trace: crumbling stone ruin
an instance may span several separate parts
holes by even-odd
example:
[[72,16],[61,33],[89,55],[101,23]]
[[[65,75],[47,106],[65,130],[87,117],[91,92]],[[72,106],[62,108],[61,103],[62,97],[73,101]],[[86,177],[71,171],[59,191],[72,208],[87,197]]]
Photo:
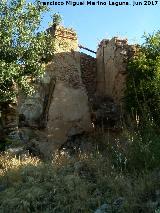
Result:
[[[67,141],[76,136],[94,131],[96,127],[114,127],[119,118],[119,106],[123,105],[123,101],[125,86],[127,71],[127,61],[134,53],[135,49],[133,45],[128,45],[127,40],[123,40],[116,37],[109,40],[104,40],[100,43],[95,57],[82,53],[79,50],[77,35],[72,29],[68,29],[61,26],[54,26],[48,29],[48,31],[52,35],[55,42],[55,56],[46,66],[46,71],[43,77],[36,85],[36,90],[31,98],[27,98],[20,94],[16,113],[11,113],[14,111],[7,112],[4,121],[4,126],[15,124],[13,125],[19,127],[14,131],[12,133],[17,139],[27,143],[31,147],[40,152],[44,156],[51,156],[53,152],[63,146]],[[7,123],[9,119],[11,122]]]
[[119,105],[123,105],[123,100],[126,83],[127,69],[127,63],[129,58],[133,56],[136,50],[134,45],[129,45],[127,41],[127,39],[120,39],[117,37],[115,37],[110,40],[102,40],[98,47],[96,56],[97,60],[97,94],[101,96],[107,96],[112,97],[115,103]]

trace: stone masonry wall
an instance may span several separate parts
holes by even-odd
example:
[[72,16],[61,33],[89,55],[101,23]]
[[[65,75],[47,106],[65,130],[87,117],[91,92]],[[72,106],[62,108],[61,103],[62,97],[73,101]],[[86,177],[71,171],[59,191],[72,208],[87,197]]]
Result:
[[48,116],[46,130],[48,138],[48,145],[51,147],[50,150],[55,149],[59,147],[65,143],[69,137],[86,132],[91,131],[91,123],[89,109],[88,98],[85,87],[82,80],[81,75],[80,59],[80,55],[78,51],[78,41],[76,33],[71,30],[61,27],[57,27],[55,33],[54,37],[55,41],[55,54],[54,58],[46,67],[46,72],[49,77],[54,80],[54,89],[50,98],[49,102],[50,104],[48,112]]
[[67,29],[61,26],[53,26],[47,30],[52,34],[55,44],[55,53],[53,58],[46,66],[46,71],[43,77],[37,86],[35,94],[30,98],[25,99],[19,103],[19,112],[22,122],[23,130],[27,131],[32,131],[32,140],[28,143],[32,143],[45,156],[51,156],[54,151],[62,146],[67,140],[71,136],[85,132],[91,131],[92,127],[90,117],[88,99],[87,93],[81,77],[80,60],[80,55],[78,51],[78,41],[76,33],[73,30]]
[[110,40],[102,40],[97,51],[97,94],[101,95],[102,96],[107,96],[112,97],[117,104],[120,105],[123,103],[123,100],[126,83],[127,69],[127,62],[130,57],[134,54],[135,50],[135,46],[129,45],[128,44],[126,39],[120,39],[116,37],[115,37]]
[[80,53],[80,57],[81,71],[82,80],[86,88],[89,100],[92,99],[96,91],[96,79],[97,75],[96,71],[97,69],[96,58],[93,57],[89,55],[82,53]]
[[[106,125],[109,126],[108,121],[114,120],[113,125],[118,120],[117,111],[112,101],[112,98],[117,105],[121,105],[124,94],[127,72],[127,60],[134,55],[136,50],[136,46],[128,45],[127,40],[123,40],[116,37],[110,40],[103,40],[98,47],[96,58],[94,58],[86,54],[79,52],[77,35],[73,30],[65,28],[61,26],[53,26],[47,30],[52,35],[55,42],[55,54],[53,58],[46,66],[46,70],[42,79],[41,79],[35,83],[36,90],[32,97],[27,97],[27,98],[20,94],[19,96],[18,107],[12,107],[12,110],[6,111],[7,116],[0,120],[6,120],[2,123],[5,128],[12,128],[16,129],[15,134],[17,134],[16,138],[31,145],[28,147],[33,147],[46,157],[52,156],[52,153],[64,145],[66,141],[73,136],[82,134],[93,130],[92,123],[94,119],[96,123],[105,124],[105,119],[107,119]],[[110,97],[109,99],[105,97]],[[93,118],[91,122],[91,117]]]

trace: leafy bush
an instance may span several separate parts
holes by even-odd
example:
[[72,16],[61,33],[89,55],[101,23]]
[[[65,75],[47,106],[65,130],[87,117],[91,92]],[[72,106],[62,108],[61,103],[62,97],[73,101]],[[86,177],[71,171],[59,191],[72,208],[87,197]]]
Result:
[[126,93],[126,108],[130,115],[133,124],[129,131],[130,137],[130,145],[128,146],[127,159],[127,166],[129,170],[138,170],[140,171],[144,169],[152,169],[160,165],[160,133],[159,129],[160,119],[160,31],[159,31],[151,35],[145,35],[145,43],[137,48],[137,54],[129,61],[128,66],[128,75]]
[[140,116],[140,122],[149,121],[153,120],[158,126],[160,121],[160,30],[158,32],[152,35],[145,35],[145,43],[141,46],[137,48],[137,53],[130,61],[128,65],[128,74],[126,94],[126,107],[128,111],[132,114]]

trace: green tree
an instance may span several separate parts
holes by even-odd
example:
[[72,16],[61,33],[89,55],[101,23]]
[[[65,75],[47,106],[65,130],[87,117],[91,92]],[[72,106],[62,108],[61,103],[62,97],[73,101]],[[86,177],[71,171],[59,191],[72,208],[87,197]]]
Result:
[[126,106],[129,112],[140,116],[140,120],[144,122],[144,120],[154,120],[155,123],[158,124],[160,120],[160,31],[159,31],[151,35],[145,35],[145,43],[138,47],[137,55],[133,57],[130,61],[128,65],[128,74],[126,94]]
[[62,18],[60,14],[58,13],[54,13],[52,17],[53,17],[53,24],[56,25],[60,25],[62,21]]
[[41,22],[43,13],[47,11],[47,7],[43,6],[36,1],[33,3],[26,3],[26,0],[1,0],[0,5],[0,70],[0,102],[6,102],[15,100],[17,96],[19,88],[28,94],[32,92],[33,88],[31,84],[35,79],[43,74],[45,68],[44,64],[52,57],[53,53],[53,40],[47,32],[40,32],[40,26]]

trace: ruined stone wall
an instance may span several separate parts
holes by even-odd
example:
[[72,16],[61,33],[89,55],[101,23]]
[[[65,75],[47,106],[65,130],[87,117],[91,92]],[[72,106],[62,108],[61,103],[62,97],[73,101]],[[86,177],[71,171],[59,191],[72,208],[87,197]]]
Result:
[[96,71],[97,69],[96,58],[93,57],[89,55],[82,53],[80,53],[80,57],[81,71],[82,80],[86,88],[89,100],[92,99],[96,91],[96,82],[97,80],[96,81],[97,76],[95,75],[97,75]]
[[1,137],[3,134],[6,135],[10,136],[12,139],[16,134],[18,126],[17,107],[17,104],[15,103],[3,103],[2,105],[1,103],[0,110],[0,140],[0,142],[2,138]]
[[55,31],[55,33],[53,38],[55,41],[55,54],[53,59],[46,67],[46,71],[47,75],[54,77],[57,81],[63,81],[70,85],[70,86],[77,87],[81,86],[82,83],[80,71],[80,59],[78,51],[78,41],[76,33],[71,30],[58,26]]
[[[17,118],[19,118],[19,127],[20,139],[25,142],[31,144],[45,156],[51,156],[54,151],[64,145],[65,142],[73,136],[92,131],[93,130],[92,123],[95,119],[95,123],[106,124],[107,128],[108,128],[112,120],[113,125],[118,120],[117,111],[113,103],[112,98],[114,99],[114,102],[120,105],[124,96],[127,71],[127,60],[134,54],[135,50],[134,46],[128,45],[127,40],[123,40],[116,38],[109,40],[103,40],[98,47],[96,59],[90,56],[79,52],[77,35],[73,30],[65,28],[61,26],[53,26],[47,30],[53,37],[55,44],[55,53],[53,58],[46,66],[46,70],[43,77],[36,82],[35,85],[36,90],[32,97],[26,97],[20,94],[18,104],[18,108],[5,113],[9,116],[2,120],[6,120],[5,126],[17,126],[18,121]],[[94,118],[91,123],[91,117],[95,117]],[[18,111],[18,117],[16,117]]]
[[46,66],[46,71],[43,77],[37,86],[37,89],[33,97],[26,99],[19,104],[19,112],[24,120],[24,126],[28,126],[31,131],[32,128],[33,135],[36,135],[32,141],[40,150],[45,156],[50,156],[58,148],[66,142],[68,138],[74,135],[83,133],[91,130],[92,125],[91,124],[87,92],[81,78],[80,55],[78,51],[78,43],[77,34],[73,30],[67,29],[61,26],[53,26],[47,30],[52,34],[55,44],[55,53],[53,58]]
[[110,40],[102,40],[97,51],[97,94],[104,96],[106,95],[107,96],[112,97],[117,104],[121,105],[123,102],[124,93],[126,84],[127,68],[127,62],[129,58],[133,55],[135,51],[135,47],[131,45],[128,45],[127,40],[125,39],[120,39],[116,37],[115,37]]
[[66,141],[68,137],[88,131],[90,131],[91,125],[89,110],[87,93],[81,77],[80,60],[80,56],[78,50],[78,41],[76,33],[71,30],[67,30],[63,28],[59,27],[56,31],[55,36],[55,56],[52,62],[47,65],[46,70],[55,80],[55,86],[52,97],[48,114],[47,128],[48,136],[48,140],[58,146]]

